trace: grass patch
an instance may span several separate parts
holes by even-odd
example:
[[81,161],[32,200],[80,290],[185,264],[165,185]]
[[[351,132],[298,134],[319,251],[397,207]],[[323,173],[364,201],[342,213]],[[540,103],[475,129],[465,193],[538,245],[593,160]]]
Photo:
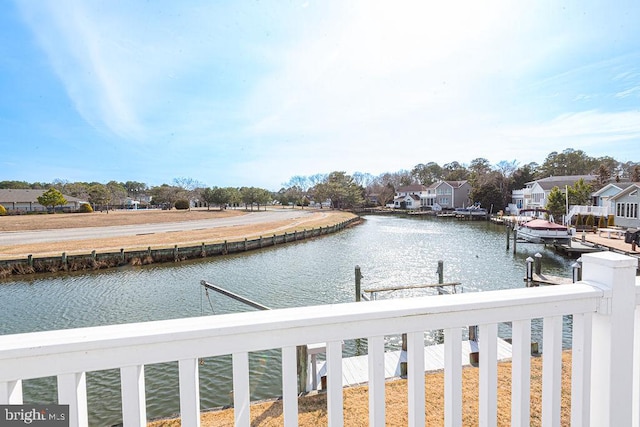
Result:
[[[426,418],[426,426],[444,425],[444,373],[440,371],[425,374]],[[386,383],[386,426],[408,426],[407,405],[407,380],[391,380]],[[344,388],[344,425],[351,427],[368,426],[368,386]],[[479,368],[468,367],[463,369],[463,406],[462,410],[464,426],[478,426],[478,401]],[[313,427],[327,424],[326,394],[318,394],[299,398],[299,425]],[[511,426],[511,362],[498,363],[498,426]],[[531,401],[530,426],[540,426],[542,411],[542,365],[543,357],[532,357],[531,362]],[[251,426],[283,426],[282,401],[257,402],[251,406]],[[571,352],[565,351],[562,356],[562,394],[561,425],[570,425]],[[234,426],[234,412],[232,408],[201,414],[202,427]],[[180,427],[180,419],[167,419],[150,422],[148,427]]]

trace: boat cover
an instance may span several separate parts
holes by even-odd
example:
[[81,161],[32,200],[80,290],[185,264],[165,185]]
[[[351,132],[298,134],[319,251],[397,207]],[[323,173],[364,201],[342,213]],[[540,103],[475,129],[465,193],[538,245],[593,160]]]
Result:
[[567,227],[563,226],[564,225],[554,223],[546,220],[540,219],[534,219],[523,224],[523,226],[531,229],[542,230],[567,230]]

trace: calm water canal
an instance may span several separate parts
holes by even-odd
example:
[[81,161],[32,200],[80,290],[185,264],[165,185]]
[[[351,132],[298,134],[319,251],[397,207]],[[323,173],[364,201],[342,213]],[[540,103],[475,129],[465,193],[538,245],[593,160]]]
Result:
[[[354,301],[354,266],[359,265],[364,276],[362,289],[408,284],[437,283],[437,261],[444,260],[444,280],[462,282],[464,293],[522,287],[526,258],[538,252],[543,253],[543,270],[551,274],[570,276],[572,261],[547,250],[541,245],[519,244],[517,254],[506,250],[506,234],[503,227],[484,222],[465,222],[441,218],[407,218],[369,215],[363,225],[320,239],[297,243],[238,256],[177,264],[125,268],[106,272],[42,277],[0,282],[0,334],[6,334],[209,315],[215,323],[215,315],[250,310],[244,305],[212,293],[210,304],[199,283],[204,279],[273,308],[278,308]],[[120,387],[118,371],[103,371],[87,375],[90,423],[93,427],[120,423]],[[150,418],[173,415],[179,412],[177,363],[146,366],[147,411]],[[231,401],[231,356],[205,360],[200,370],[202,409],[228,405]],[[280,355],[278,350],[250,355],[252,399],[270,398],[280,394]],[[24,390],[26,402],[56,402],[55,378],[25,381]],[[366,342],[346,342],[345,356],[366,351]],[[396,292],[378,295],[378,299],[406,297],[409,293]],[[388,348],[397,347],[398,337],[388,337]],[[534,324],[533,340],[540,336],[540,325]],[[509,336],[508,326],[502,326],[500,335]],[[412,291],[417,295],[425,295],[425,291]]]

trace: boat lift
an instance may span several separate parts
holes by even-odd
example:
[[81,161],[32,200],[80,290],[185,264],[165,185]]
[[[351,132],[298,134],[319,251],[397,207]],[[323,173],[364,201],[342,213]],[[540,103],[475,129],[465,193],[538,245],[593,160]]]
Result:
[[[326,352],[326,344],[310,344],[306,345],[297,346],[297,358],[298,388],[300,393],[308,391],[310,386],[313,390],[317,388],[317,354]],[[271,310],[271,308],[256,302],[218,286],[208,282],[205,280],[201,280],[201,284],[207,291],[209,289],[259,310]],[[311,359],[311,368],[312,382],[308,383],[308,371],[309,359]]]

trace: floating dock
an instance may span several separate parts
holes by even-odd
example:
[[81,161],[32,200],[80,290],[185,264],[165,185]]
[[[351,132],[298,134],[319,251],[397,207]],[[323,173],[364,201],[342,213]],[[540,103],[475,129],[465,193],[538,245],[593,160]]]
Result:
[[[342,363],[342,377],[343,387],[358,385],[368,382],[368,355],[358,356],[343,358]],[[424,353],[425,372],[439,371],[444,369],[444,344],[433,345],[425,346]],[[406,352],[399,350],[385,352],[384,362],[385,378],[401,378],[401,363],[406,362]],[[466,340],[462,342],[462,366],[471,366],[470,359],[470,353],[474,352],[478,352],[478,345],[476,341],[470,341]],[[512,355],[512,349],[511,344],[498,337],[497,361],[506,361],[511,359]],[[326,361],[321,361],[319,365],[316,378],[319,390],[322,383],[321,378],[327,375]]]

